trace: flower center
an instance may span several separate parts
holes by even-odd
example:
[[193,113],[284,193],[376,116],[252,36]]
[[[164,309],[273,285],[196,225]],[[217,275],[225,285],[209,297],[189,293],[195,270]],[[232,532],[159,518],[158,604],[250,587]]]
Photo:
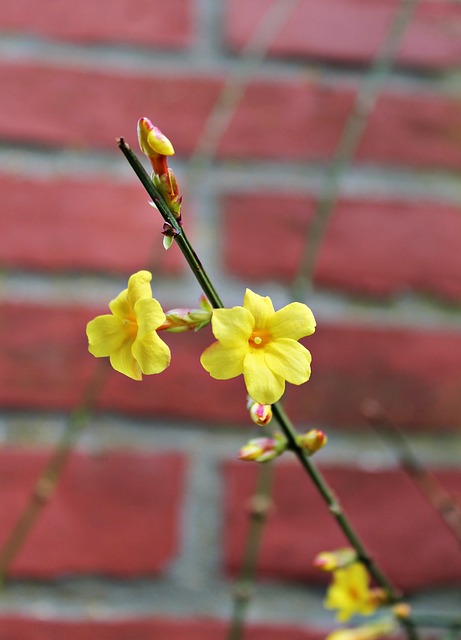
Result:
[[353,585],[349,585],[348,590],[349,595],[353,601],[359,601],[361,596],[360,591],[357,586]]
[[255,330],[251,335],[249,339],[250,346],[257,348],[261,348],[265,346],[271,339],[271,335],[265,330]]
[[137,318],[133,315],[125,318],[124,317],[123,323],[125,327],[125,330],[128,335],[133,338],[136,338],[137,333],[138,329],[138,325],[136,319]]

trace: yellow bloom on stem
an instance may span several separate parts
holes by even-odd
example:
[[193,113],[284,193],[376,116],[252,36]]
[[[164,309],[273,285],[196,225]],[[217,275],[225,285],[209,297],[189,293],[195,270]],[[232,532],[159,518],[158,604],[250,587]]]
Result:
[[328,587],[327,597],[323,605],[328,609],[337,609],[337,619],[342,622],[347,620],[355,614],[368,615],[372,614],[380,604],[380,600],[377,596],[377,590],[370,589],[369,584],[369,576],[367,571],[361,563],[356,562],[348,566],[335,570],[333,574],[333,583]]
[[396,624],[395,620],[388,618],[362,627],[345,629],[341,629],[334,631],[327,636],[326,640],[377,640],[383,638],[396,631]]
[[149,271],[140,271],[129,278],[128,287],[108,304],[112,314],[98,316],[87,324],[87,335],[89,343],[89,352],[96,357],[110,357],[111,366],[116,370],[135,380],[142,380],[142,374],[153,374],[160,373],[168,367],[171,358],[170,349],[157,334],[156,330],[165,322],[165,315],[158,301],[152,298],[152,292],[150,283],[152,276]]
[[201,357],[201,363],[214,379],[226,380],[243,374],[248,393],[255,402],[266,405],[272,404],[281,398],[285,389],[285,381],[299,386],[310,378],[311,353],[297,341],[301,338],[310,335],[315,331],[315,320],[311,311],[306,305],[296,302],[289,304],[275,313],[271,298],[260,296],[247,288],[244,298],[243,306],[237,306],[230,309],[215,309],[212,318],[212,330],[217,341],[205,350]]

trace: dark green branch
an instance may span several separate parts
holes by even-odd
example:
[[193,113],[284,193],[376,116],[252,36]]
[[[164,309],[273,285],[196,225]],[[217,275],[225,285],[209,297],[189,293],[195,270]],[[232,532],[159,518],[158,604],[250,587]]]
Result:
[[[310,460],[305,455],[297,443],[295,429],[283,410],[280,403],[274,403],[273,412],[292,450],[309,476],[351,545],[355,550],[359,559],[367,568],[377,583],[386,593],[390,604],[401,602],[401,596],[377,565],[356,532],[335,496],[323,477]],[[194,251],[186,238],[182,228],[158,191],[134,153],[121,137],[118,141],[119,146],[166,222],[172,226],[177,233],[175,237],[176,241],[208,299],[214,308],[223,308],[222,302]],[[408,640],[418,640],[415,623],[408,617],[400,621],[406,632]]]

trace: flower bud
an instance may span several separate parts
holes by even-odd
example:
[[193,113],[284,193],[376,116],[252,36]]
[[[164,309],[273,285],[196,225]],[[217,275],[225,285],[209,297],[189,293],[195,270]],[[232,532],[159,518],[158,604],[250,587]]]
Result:
[[148,118],[144,117],[138,121],[137,129],[139,145],[142,151],[149,159],[155,174],[160,176],[168,170],[166,159],[167,156],[175,155],[173,146],[167,137],[163,135],[161,131],[156,127],[152,123]]
[[145,155],[149,157],[153,155],[165,155],[167,156],[174,155],[174,149],[172,144],[166,136],[147,118],[143,117],[138,122],[137,128],[138,132],[138,139],[141,150]]
[[353,548],[346,547],[333,551],[325,552],[321,552],[314,558],[313,566],[324,571],[329,572],[345,567],[357,561],[357,554]]
[[312,429],[306,433],[297,437],[298,444],[303,450],[307,455],[312,455],[324,446],[326,445],[328,439],[324,432],[320,430],[316,429]]
[[268,437],[252,439],[240,449],[239,455],[239,459],[246,461],[267,462],[281,455],[286,447],[286,442],[280,434],[277,434],[273,439]]
[[173,172],[169,167],[164,172],[159,175],[154,174],[152,178],[155,185],[159,190],[170,209],[179,221],[181,217],[180,213],[181,211],[182,196],[180,195],[176,178]]
[[409,604],[402,602],[395,605],[394,606],[392,610],[395,616],[399,619],[404,619],[408,618],[411,614],[411,608]]
[[272,409],[271,405],[267,405],[256,403],[252,403],[249,409],[250,415],[253,422],[259,426],[265,426],[271,421],[272,417]]
[[197,331],[210,323],[212,316],[212,311],[213,310],[201,307],[200,309],[191,309],[181,308],[175,309],[165,312],[166,320],[162,328],[166,329],[170,332],[175,333],[183,332],[189,330],[193,330]]

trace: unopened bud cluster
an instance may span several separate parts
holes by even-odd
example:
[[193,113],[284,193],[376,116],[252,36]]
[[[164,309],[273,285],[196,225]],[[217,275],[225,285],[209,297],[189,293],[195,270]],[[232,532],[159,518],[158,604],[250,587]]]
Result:
[[210,323],[212,316],[212,308],[206,297],[203,294],[200,299],[199,309],[190,309],[180,308],[171,310],[166,313],[166,320],[162,328],[173,333],[179,333],[191,330],[198,331]]
[[297,436],[297,442],[298,444],[306,455],[312,455],[325,446],[328,440],[326,434],[322,431],[317,429],[313,429],[302,435]]
[[[148,118],[144,117],[138,121],[137,129],[138,131],[138,139],[141,150],[149,159],[153,168],[152,181],[160,192],[168,206],[178,220],[181,218],[181,208],[182,196],[180,195],[176,178],[173,172],[168,166],[167,157],[174,155],[175,152],[172,144],[169,140]],[[167,238],[171,237],[168,233],[164,231]]]
[[250,440],[240,449],[239,458],[240,460],[249,461],[253,461],[262,463],[271,461],[281,455],[285,450],[287,446],[287,442],[281,434],[277,433],[272,437],[263,437]]

